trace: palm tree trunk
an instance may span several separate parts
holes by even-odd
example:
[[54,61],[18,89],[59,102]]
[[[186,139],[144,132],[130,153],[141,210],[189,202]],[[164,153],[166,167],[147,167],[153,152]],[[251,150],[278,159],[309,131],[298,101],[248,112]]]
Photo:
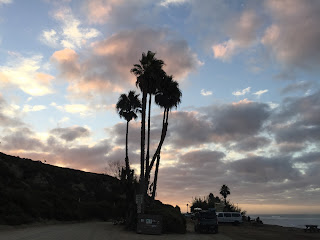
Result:
[[[147,145],[146,162],[146,173],[148,172],[149,166],[149,157],[150,153],[149,155],[150,143],[150,125],[151,109],[151,104],[152,96],[153,95],[149,94],[149,101],[148,118],[148,126]],[[146,175],[145,178],[146,186],[148,187],[149,180],[149,176]]]
[[128,154],[128,133],[129,125],[129,121],[127,121],[126,132],[126,156],[125,160],[126,168],[126,176],[128,180],[129,178],[130,172],[130,168]]
[[145,121],[146,107],[146,103],[147,93],[145,92],[143,92],[142,101],[142,108],[141,127],[141,150],[140,169],[140,193],[144,195],[145,189],[144,169],[145,163]]
[[162,129],[161,138],[155,153],[153,156],[152,160],[149,167],[149,171],[148,174],[150,175],[151,170],[153,166],[158,155],[160,155],[161,149],[166,136],[168,124],[168,121],[169,109],[165,109],[164,111],[163,120],[163,125]]
[[160,154],[157,155],[157,160],[155,172],[153,185],[152,200],[156,199],[155,198],[157,185],[158,174],[159,168],[160,158]]

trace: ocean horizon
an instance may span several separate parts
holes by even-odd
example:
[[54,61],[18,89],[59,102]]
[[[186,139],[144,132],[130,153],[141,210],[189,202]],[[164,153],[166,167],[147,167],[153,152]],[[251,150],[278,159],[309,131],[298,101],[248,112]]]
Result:
[[320,226],[320,214],[259,214],[254,214],[252,215],[248,215],[252,218],[250,219],[256,219],[254,218],[260,217],[260,219],[264,224],[277,225],[285,227],[305,228],[305,225],[316,225]]

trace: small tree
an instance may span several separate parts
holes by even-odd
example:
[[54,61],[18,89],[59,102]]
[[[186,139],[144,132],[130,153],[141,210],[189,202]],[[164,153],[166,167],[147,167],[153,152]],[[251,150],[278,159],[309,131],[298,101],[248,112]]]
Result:
[[121,171],[124,167],[125,165],[122,161],[118,160],[113,160],[115,161],[108,161],[107,163],[107,167],[105,169],[105,174],[109,175],[116,178],[120,180],[121,178]]
[[230,191],[229,187],[227,185],[223,184],[220,189],[220,193],[223,197],[225,202],[226,205],[227,203],[227,199],[226,201],[227,196],[231,194]]
[[196,197],[193,199],[191,207],[190,206],[191,212],[193,212],[195,208],[201,208],[203,210],[208,210],[210,208],[215,208],[215,203],[220,203],[221,200],[220,199],[217,195],[216,197],[211,193],[207,196],[202,198],[200,197]]

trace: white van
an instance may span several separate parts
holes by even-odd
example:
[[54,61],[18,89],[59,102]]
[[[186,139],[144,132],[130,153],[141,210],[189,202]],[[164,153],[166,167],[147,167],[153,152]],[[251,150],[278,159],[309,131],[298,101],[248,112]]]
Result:
[[217,216],[219,224],[220,223],[231,223],[238,224],[243,222],[241,214],[238,212],[217,212]]

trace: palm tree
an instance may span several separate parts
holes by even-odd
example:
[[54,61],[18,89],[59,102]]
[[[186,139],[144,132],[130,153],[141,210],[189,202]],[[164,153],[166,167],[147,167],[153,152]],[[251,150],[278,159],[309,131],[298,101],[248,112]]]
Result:
[[[135,64],[131,71],[137,78],[136,84],[140,89],[142,93],[142,108],[141,131],[141,147],[140,170],[140,181],[141,193],[144,193],[146,191],[145,184],[145,166],[148,167],[149,163],[149,155],[150,133],[150,124],[151,102],[151,95],[156,91],[157,87],[157,80],[165,73],[162,69],[164,62],[156,58],[155,57],[155,53],[148,51],[147,54],[142,53],[142,58],[139,60],[140,64]],[[146,163],[145,162],[145,119],[147,100],[147,96],[149,93],[149,104],[148,127],[148,146],[147,150]]]
[[175,81],[174,81],[172,76],[168,76],[166,75],[163,80],[159,86],[159,89],[155,97],[155,102],[162,108],[164,108],[162,128],[161,138],[156,151],[149,166],[148,171],[149,175],[154,163],[156,159],[157,160],[154,178],[153,186],[152,199],[154,199],[156,193],[158,173],[159,170],[160,156],[161,149],[166,136],[168,124],[169,111],[173,108],[177,108],[181,101],[182,94],[179,88],[179,84]]
[[138,117],[137,113],[141,111],[141,103],[139,98],[139,94],[136,94],[135,91],[129,91],[128,95],[124,94],[121,94],[116,105],[116,108],[118,113],[121,119],[122,117],[127,121],[126,130],[126,158],[125,156],[126,172],[127,178],[129,178],[130,170],[129,160],[128,155],[128,135],[129,123],[132,119],[136,119]]
[[227,203],[226,200],[227,196],[231,194],[230,191],[229,187],[227,185],[223,184],[220,189],[220,193],[224,198],[225,204]]

